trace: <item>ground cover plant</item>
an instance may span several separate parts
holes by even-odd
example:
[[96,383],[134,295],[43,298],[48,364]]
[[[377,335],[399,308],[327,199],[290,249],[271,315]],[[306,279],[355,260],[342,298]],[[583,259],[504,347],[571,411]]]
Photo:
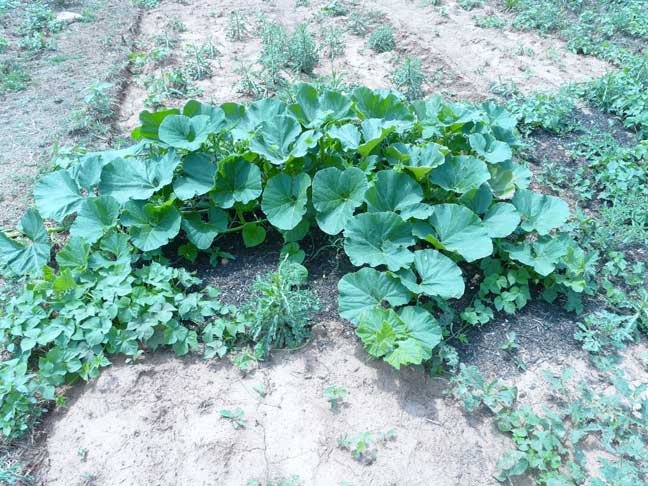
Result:
[[[236,312],[218,303],[216,290],[193,290],[199,281],[185,271],[168,266],[171,259],[213,252],[219,238],[238,232],[247,248],[259,245],[273,232],[286,242],[286,258],[299,254],[298,242],[314,227],[331,236],[342,234],[346,255],[359,270],[345,275],[339,283],[339,314],[353,323],[368,353],[397,367],[440,358],[443,338],[457,332],[439,323],[434,314],[465,294],[465,274],[484,274],[480,292],[464,309],[466,326],[492,312],[490,294],[497,309],[512,313],[527,303],[530,285],[544,285],[544,297],[551,300],[564,293],[574,309],[588,277],[583,253],[566,234],[553,234],[569,217],[568,205],[558,198],[529,191],[530,172],[512,159],[517,142],[514,118],[495,104],[476,106],[445,103],[438,97],[410,104],[393,93],[358,88],[349,94],[302,85],[296,87],[296,104],[269,98],[246,106],[229,103],[216,107],[192,101],[183,108],[141,113],[142,125],[131,134],[138,143],[124,149],[86,154],[39,180],[34,191],[36,207],[26,214],[16,232],[0,234],[3,264],[8,272],[27,278],[25,287],[10,300],[2,317],[3,347],[13,358],[2,363],[5,382],[3,421],[4,434],[14,436],[24,430],[39,398],[54,399],[54,387],[70,380],[93,377],[114,352],[137,356],[141,349],[169,345],[180,355],[206,342],[211,356],[226,354],[229,343],[248,333],[255,346],[254,359],[265,359],[273,346],[296,346],[307,336],[305,315],[317,307],[312,297],[295,289],[304,283],[305,269],[288,260],[269,281],[257,284],[254,305]],[[69,240],[56,244],[53,261],[50,236],[69,229]],[[60,226],[47,228],[42,218]]]

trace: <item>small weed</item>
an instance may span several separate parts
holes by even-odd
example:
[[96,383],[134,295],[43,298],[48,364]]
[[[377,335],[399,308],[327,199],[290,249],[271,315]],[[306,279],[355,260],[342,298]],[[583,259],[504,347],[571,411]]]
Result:
[[369,47],[379,53],[387,52],[393,50],[396,46],[396,42],[394,36],[394,31],[392,27],[386,24],[383,24],[371,33],[369,40]]
[[330,404],[331,410],[337,410],[348,394],[348,390],[343,387],[332,385],[328,385],[330,386],[325,387],[323,393],[324,396]]
[[211,77],[213,74],[213,69],[211,64],[209,61],[221,55],[220,51],[216,48],[210,38],[205,44],[198,46],[194,44],[188,45],[186,50],[188,58],[185,64],[185,69],[188,77],[194,80],[202,80]]
[[311,335],[308,326],[311,314],[320,308],[317,300],[311,291],[300,289],[305,285],[308,273],[302,265],[288,261],[283,261],[279,266],[278,270],[263,277],[259,277],[252,286],[250,300],[241,307],[242,318],[247,324],[252,340],[257,343],[255,347],[255,356],[259,359],[266,358],[272,349],[286,347],[293,348],[298,346]]
[[485,28],[503,29],[506,25],[506,20],[501,17],[494,15],[489,15],[485,16],[475,17],[475,22],[478,27]]
[[235,10],[230,13],[228,26],[226,35],[228,39],[235,41],[241,41],[248,37],[249,33],[249,27],[247,18],[242,12]]
[[335,27],[323,30],[320,48],[321,51],[328,59],[332,60],[343,55],[345,50],[344,30]]
[[371,23],[368,17],[362,13],[358,12],[352,12],[347,22],[347,27],[350,32],[359,36],[364,37],[368,32]]
[[347,4],[344,0],[332,0],[324,7],[320,10],[326,15],[331,16],[346,16],[349,12],[349,8]]
[[247,422],[244,416],[244,412],[241,408],[237,408],[233,410],[225,409],[221,409],[219,412],[221,418],[227,419],[231,424],[234,429],[246,428]]
[[144,84],[147,89],[147,96],[144,102],[146,106],[155,107],[159,107],[164,105],[171,99],[182,99],[193,96],[200,96],[201,90],[191,82],[183,68],[175,68],[169,71],[162,72],[157,76],[149,76],[144,80]]
[[392,81],[397,90],[403,93],[408,100],[411,101],[422,97],[424,93],[422,86],[427,81],[422,69],[422,61],[416,58],[407,57],[399,63],[392,74]]
[[459,0],[459,6],[464,9],[469,11],[474,9],[476,8],[480,8],[484,6],[484,1],[482,0]]
[[18,63],[11,61],[0,61],[0,94],[21,91],[25,89],[30,78],[28,74],[24,71]]
[[305,24],[300,24],[290,38],[288,49],[288,58],[289,64],[294,71],[308,74],[312,73],[319,60],[316,44],[312,36],[309,32]]
[[378,447],[379,443],[385,443],[396,440],[397,435],[395,429],[391,429],[386,432],[362,432],[352,436],[345,434],[337,439],[338,448],[350,451],[354,459],[363,464],[370,465],[374,463],[377,459]]
[[573,100],[569,95],[562,93],[550,94],[537,92],[525,97],[515,97],[508,105],[509,110],[518,118],[520,126],[524,128],[527,133],[535,129],[541,128],[551,133],[560,134],[572,131],[576,128],[576,124],[574,116],[575,110],[575,106]]

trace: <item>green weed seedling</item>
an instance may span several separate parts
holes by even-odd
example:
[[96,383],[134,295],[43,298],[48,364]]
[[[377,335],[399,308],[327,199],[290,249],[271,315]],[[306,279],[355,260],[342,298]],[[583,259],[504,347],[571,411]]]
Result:
[[331,0],[328,4],[324,6],[321,10],[325,15],[332,16],[346,16],[349,12],[349,8],[345,0]]
[[384,23],[371,33],[369,40],[369,47],[373,50],[379,53],[387,52],[393,50],[396,46],[396,42],[394,36],[394,31],[392,27]]
[[221,417],[228,420],[231,424],[234,429],[238,429],[245,428],[248,423],[244,417],[244,413],[242,409],[238,408],[233,410],[225,409],[220,409],[219,413]]
[[309,274],[304,266],[287,260],[281,262],[277,271],[262,277],[258,277],[251,288],[251,293],[249,301],[241,307],[242,318],[249,330],[250,335],[255,344],[255,355],[257,359],[265,359],[273,348],[294,348],[302,344],[304,340],[310,336],[309,325],[311,314],[319,309],[319,304],[312,291],[303,289]]
[[411,101],[423,97],[423,85],[427,80],[422,68],[422,61],[416,58],[406,57],[396,67],[392,75],[392,81],[397,90],[403,93],[407,99]]
[[355,460],[365,465],[372,465],[377,459],[378,447],[381,443],[385,443],[396,440],[397,436],[395,429],[391,429],[386,432],[362,432],[352,436],[345,434],[337,439],[338,448],[349,451]]
[[323,394],[329,403],[332,411],[337,411],[348,395],[348,391],[346,388],[334,385],[329,385],[324,388]]
[[305,24],[299,24],[290,39],[288,49],[288,62],[294,71],[311,74],[319,61],[319,57],[316,43]]
[[344,54],[345,48],[344,32],[341,28],[327,28],[322,31],[321,37],[320,50],[326,58],[332,60],[341,56]]
[[28,73],[21,68],[20,64],[12,61],[4,61],[0,61],[0,94],[21,91],[25,89],[30,78]]
[[227,32],[226,34],[228,39],[235,41],[242,41],[248,37],[250,33],[249,30],[249,25],[247,17],[241,11],[234,10],[229,15]]
[[347,22],[347,27],[349,31],[356,35],[363,37],[368,33],[371,22],[367,16],[360,12],[352,12]]

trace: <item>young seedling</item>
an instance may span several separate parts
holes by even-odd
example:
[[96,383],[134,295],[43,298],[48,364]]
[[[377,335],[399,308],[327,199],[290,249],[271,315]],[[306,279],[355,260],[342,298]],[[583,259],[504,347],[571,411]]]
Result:
[[424,93],[422,87],[426,81],[426,77],[422,69],[422,62],[418,58],[406,57],[396,68],[392,75],[392,81],[397,89],[403,93],[407,99],[411,101],[422,97]]
[[227,36],[230,40],[235,41],[241,41],[245,39],[249,34],[248,21],[246,16],[242,12],[235,10],[230,13],[229,18],[229,23],[227,32]]
[[369,42],[369,47],[378,53],[382,53],[390,51],[394,49],[396,45],[393,28],[386,24],[384,24],[379,27],[370,35]]
[[340,406],[348,394],[348,390],[346,388],[334,385],[330,385],[325,387],[323,392],[324,396],[330,404],[331,410],[335,411],[339,409]]
[[378,432],[372,433],[368,431],[359,433],[353,436],[346,434],[338,438],[337,442],[339,448],[350,451],[354,459],[363,464],[370,465],[376,461],[378,449],[377,446],[380,443],[385,443],[396,440],[397,435],[395,429],[391,429],[385,432]]
[[247,424],[246,420],[244,417],[244,413],[242,409],[238,408],[233,410],[225,409],[221,409],[219,413],[222,418],[229,420],[231,424],[234,429],[238,429],[245,428]]

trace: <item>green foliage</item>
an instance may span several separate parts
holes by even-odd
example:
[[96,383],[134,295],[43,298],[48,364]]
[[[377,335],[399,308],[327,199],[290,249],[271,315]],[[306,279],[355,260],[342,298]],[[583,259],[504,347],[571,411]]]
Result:
[[231,40],[236,41],[241,41],[245,39],[249,34],[249,30],[248,21],[247,17],[240,11],[235,10],[229,13],[229,21],[227,33],[227,37]]
[[584,93],[585,98],[596,107],[620,116],[623,120],[625,126],[636,129],[643,138],[648,137],[648,57],[636,58],[626,63],[623,69],[609,73],[600,78],[589,83]]
[[221,417],[228,420],[231,424],[234,429],[239,429],[247,427],[247,422],[244,417],[244,413],[242,409],[238,408],[233,410],[225,409],[220,409],[219,413]]
[[386,24],[383,24],[374,30],[371,34],[369,40],[369,47],[379,53],[387,52],[393,50],[396,46],[396,42],[394,36],[394,31],[392,27]]
[[258,277],[252,286],[250,299],[240,310],[239,320],[245,323],[251,339],[255,342],[255,354],[258,360],[266,358],[273,348],[294,348],[302,344],[310,335],[308,324],[312,313],[319,310],[318,301],[311,291],[302,288],[306,283],[308,272],[302,265],[286,260],[281,263],[278,270],[263,277]]
[[345,0],[332,0],[322,8],[322,12],[326,15],[331,16],[346,16],[349,12],[349,8]]
[[360,12],[355,11],[350,14],[347,24],[348,29],[354,34],[363,37],[368,33],[371,23],[370,19],[367,16]]
[[422,69],[422,63],[420,59],[409,57],[405,57],[396,67],[392,75],[392,81],[397,90],[403,93],[407,99],[411,101],[422,97],[424,93],[422,87],[426,81],[426,77]]
[[510,111],[518,120],[520,125],[527,133],[533,130],[540,128],[554,134],[561,134],[572,131],[577,127],[574,118],[575,107],[573,99],[569,95],[562,93],[552,94],[536,92],[528,96],[518,96],[509,102],[507,106]]
[[[527,299],[526,286],[544,284],[552,299],[562,292],[571,300],[586,288],[585,254],[563,235],[553,236],[569,215],[564,201],[528,191],[529,172],[511,159],[516,145],[515,120],[504,109],[488,103],[480,106],[445,103],[438,97],[409,104],[393,93],[357,88],[349,94],[300,84],[294,88],[294,104],[270,98],[246,106],[229,103],[216,107],[190,101],[183,108],[141,113],[142,125],[132,132],[137,144],[127,148],[80,155],[37,183],[35,197],[39,213],[30,209],[18,232],[2,233],[0,258],[8,273],[33,276],[10,302],[0,320],[3,349],[8,352],[6,418],[2,425],[11,437],[23,430],[42,398],[52,399],[55,387],[78,378],[92,379],[116,352],[136,357],[142,350],[168,345],[181,355],[203,344],[206,357],[221,356],[241,344],[255,345],[255,355],[240,353],[234,361],[248,367],[276,347],[298,347],[309,334],[308,319],[318,306],[311,292],[303,289],[307,270],[292,260],[299,247],[287,251],[278,271],[258,280],[251,289],[251,299],[238,310],[219,304],[215,290],[192,291],[199,281],[185,271],[166,266],[167,257],[199,258],[202,250],[218,256],[217,240],[224,234],[240,233],[246,246],[259,245],[272,231],[287,243],[297,243],[316,225],[329,234],[342,233],[345,251],[355,266],[369,265],[340,280],[340,313],[353,322],[369,353],[396,366],[425,363],[439,353],[446,320],[439,322],[432,315],[449,311],[444,299],[462,297],[465,271],[506,275],[506,282],[493,276],[473,310],[479,321],[489,310],[488,294],[502,298],[491,305],[506,311],[523,306]],[[49,238],[40,216],[62,223],[73,235],[51,262]]]
[[185,69],[178,67],[167,71],[161,69],[157,75],[150,75],[145,78],[143,83],[147,90],[147,95],[143,103],[149,107],[158,108],[175,99],[185,99],[192,96],[197,96],[201,94],[201,89],[191,82]]
[[19,63],[11,61],[4,61],[0,61],[0,94],[15,92],[25,90],[30,77],[29,74],[22,69]]
[[338,448],[349,451],[354,459],[364,465],[371,465],[377,460],[378,446],[385,443],[396,440],[397,437],[395,429],[391,429],[385,432],[373,432],[367,431],[356,434],[352,436],[346,433],[337,439]]
[[320,50],[328,59],[332,60],[343,55],[345,50],[345,46],[344,31],[339,28],[328,28],[322,31],[322,36],[320,44]]
[[319,61],[319,57],[316,43],[305,24],[299,24],[289,40],[288,49],[288,62],[292,69],[298,72],[302,72],[308,74],[312,74],[313,70]]
[[469,11],[478,8],[482,7],[484,5],[484,1],[482,0],[459,0],[459,6],[465,10]]
[[210,39],[205,43],[199,46],[190,43],[187,47],[187,60],[184,67],[187,76],[193,80],[201,80],[209,78],[213,75],[213,68],[210,61],[220,56],[221,54]]
[[505,19],[496,15],[487,15],[485,16],[481,16],[475,18],[476,25],[482,28],[488,28],[501,29],[507,25],[507,23]]
[[332,385],[328,385],[330,386],[325,387],[323,393],[324,396],[330,404],[331,410],[338,410],[341,404],[344,400],[348,394],[348,390],[343,387]]

